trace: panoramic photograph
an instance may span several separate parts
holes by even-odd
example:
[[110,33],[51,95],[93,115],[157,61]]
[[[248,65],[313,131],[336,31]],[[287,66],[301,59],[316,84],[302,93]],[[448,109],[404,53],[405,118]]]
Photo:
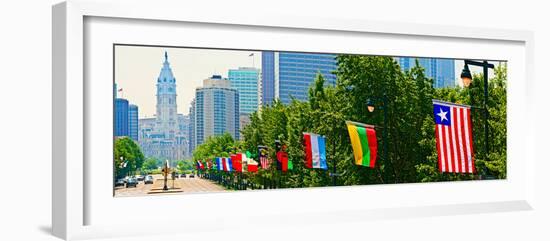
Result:
[[209,193],[260,190],[386,184],[474,181],[506,179],[507,153],[506,147],[507,129],[506,123],[507,63],[502,60],[462,59],[422,57],[361,55],[344,53],[317,53],[263,50],[239,50],[114,44],[113,115],[113,192],[115,197],[150,196],[169,194]]

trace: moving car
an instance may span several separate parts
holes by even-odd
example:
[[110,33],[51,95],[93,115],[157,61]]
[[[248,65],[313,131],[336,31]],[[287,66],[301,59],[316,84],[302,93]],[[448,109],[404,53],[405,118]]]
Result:
[[139,182],[140,181],[144,181],[145,177],[145,175],[141,175],[137,177],[137,181]]
[[144,184],[153,184],[154,180],[152,176],[150,175],[149,175],[145,177],[144,180]]
[[130,177],[129,179],[128,177],[126,184],[126,188],[133,187],[137,187],[138,182],[136,178],[134,177]]

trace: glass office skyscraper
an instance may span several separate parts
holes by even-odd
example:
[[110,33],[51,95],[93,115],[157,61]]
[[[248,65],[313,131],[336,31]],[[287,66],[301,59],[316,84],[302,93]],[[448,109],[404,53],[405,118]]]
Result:
[[434,87],[437,88],[451,87],[455,85],[455,71],[454,60],[450,59],[426,58],[400,57],[397,60],[403,71],[411,70],[410,69],[415,66],[415,61],[418,59],[419,64],[425,69],[425,73],[427,77],[434,79]]
[[283,52],[278,52],[264,51],[262,54],[262,104],[270,104],[275,98],[279,98],[284,103],[290,103],[292,97],[305,102],[308,98],[308,91],[316,76],[320,72],[325,79],[327,85],[335,85],[336,81],[336,76],[333,72],[337,69],[336,55],[330,54],[303,53]]
[[129,135],[134,141],[138,141],[139,124],[138,123],[138,106],[131,104],[129,106],[128,113],[129,131]]
[[259,75],[260,71],[255,68],[244,67],[240,67],[237,69],[230,69],[228,72],[228,78],[230,82],[231,87],[237,90],[239,94],[239,112],[243,114],[248,114],[258,110],[258,97],[259,99],[258,87]]
[[115,119],[114,128],[115,136],[129,136],[129,104],[128,100],[120,98],[116,98],[115,101],[115,110],[114,112],[115,116],[114,121]]
[[275,67],[274,62],[275,53],[271,51],[263,51],[262,54],[262,76],[261,80],[262,82],[261,99],[262,105],[271,104],[275,98]]
[[192,105],[193,114],[190,115],[194,118],[192,125],[194,137],[190,139],[194,142],[190,146],[195,147],[203,143],[208,137],[221,135],[228,132],[234,139],[239,139],[239,95],[238,91],[230,86],[229,80],[223,78],[219,75],[215,75],[210,78],[203,81],[203,87],[196,88],[195,99]]

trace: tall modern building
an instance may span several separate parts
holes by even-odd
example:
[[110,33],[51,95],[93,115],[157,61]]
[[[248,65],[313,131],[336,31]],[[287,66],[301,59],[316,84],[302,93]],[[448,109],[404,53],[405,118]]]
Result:
[[196,135],[195,128],[196,119],[195,116],[195,99],[193,99],[190,105],[189,112],[189,122],[190,120],[188,127],[188,146],[189,154],[192,155],[192,152],[195,148],[195,133]]
[[204,142],[208,137],[213,136],[221,135],[228,132],[234,139],[239,139],[240,135],[239,130],[239,94],[237,90],[231,87],[230,81],[221,77],[220,75],[215,75],[210,78],[204,80],[202,87],[196,89],[195,98],[190,109],[194,112],[191,115],[191,125],[193,129],[191,132],[194,136],[191,138],[193,142],[190,146],[194,148]]
[[228,78],[230,82],[231,87],[237,90],[239,94],[239,113],[244,114],[248,114],[258,110],[259,94],[259,76],[260,72],[257,68],[244,67],[240,67],[237,69],[230,69],[228,72]]
[[270,104],[274,99],[278,98],[284,103],[291,103],[292,97],[305,102],[308,98],[308,91],[316,76],[320,72],[325,79],[327,85],[335,85],[336,81],[336,76],[333,72],[337,69],[336,55],[330,54],[303,53],[285,52],[277,52],[263,51],[262,56],[262,104]]
[[146,157],[152,157],[164,160],[179,160],[184,158],[188,154],[185,125],[180,125],[179,121],[183,121],[183,116],[177,114],[176,93],[176,81],[168,60],[168,55],[166,51],[164,57],[164,61],[159,75],[156,81],[156,114],[155,118],[149,118],[139,119],[138,123],[139,129],[138,140],[143,152]]
[[130,103],[128,110],[129,133],[130,138],[137,142],[138,140],[139,125],[138,124],[138,106],[131,104]]
[[455,85],[455,71],[454,60],[450,59],[426,58],[400,57],[396,59],[403,71],[411,70],[410,69],[415,66],[416,59],[419,63],[425,70],[425,75],[433,79],[434,79],[434,87],[437,88],[451,87]]
[[115,114],[114,123],[114,128],[115,136],[129,136],[129,104],[128,100],[119,98],[115,98],[115,107],[114,116]]

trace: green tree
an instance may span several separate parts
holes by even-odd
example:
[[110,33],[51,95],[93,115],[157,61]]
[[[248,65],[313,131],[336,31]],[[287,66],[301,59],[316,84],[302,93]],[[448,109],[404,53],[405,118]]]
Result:
[[134,175],[137,169],[141,168],[143,164],[145,158],[139,146],[131,139],[127,137],[124,137],[115,139],[114,152],[114,160],[116,176],[121,177],[128,175]]
[[141,170],[146,173],[150,173],[157,169],[158,167],[157,162],[158,164],[158,160],[154,158],[147,158],[145,162],[144,162],[142,167]]
[[[351,185],[385,183],[403,183],[477,179],[476,175],[440,173],[438,169],[435,142],[432,99],[467,104],[475,107],[472,115],[476,168],[483,175],[493,175],[499,178],[506,178],[506,66],[499,66],[495,71],[495,75],[489,82],[489,99],[487,106],[490,115],[489,124],[491,143],[487,156],[488,160],[484,160],[482,112],[478,109],[483,103],[482,75],[475,75],[470,88],[454,87],[437,89],[433,88],[433,79],[427,77],[424,70],[417,61],[415,66],[404,72],[393,58],[377,56],[340,55],[337,57],[338,67],[335,73],[337,77],[336,86],[330,86],[326,84],[323,76],[318,72],[308,92],[309,100],[304,102],[293,99],[288,105],[276,100],[250,115],[251,122],[242,130],[243,142],[235,141],[228,135],[210,138],[194,151],[194,160],[211,159],[215,157],[225,157],[232,153],[250,151],[257,161],[259,144],[267,146],[270,159],[275,161],[275,140],[279,140],[288,146],[288,157],[294,164],[294,170],[284,173],[275,170],[275,164],[268,170],[261,169],[258,173],[244,175],[254,184],[284,187],[303,187],[326,186],[332,184],[331,172],[335,164],[338,175],[337,185]],[[377,164],[373,169],[355,165],[353,161],[353,154],[345,122],[348,120],[371,124],[376,126],[379,151]],[[329,171],[305,168],[304,161],[303,132],[311,132],[326,136],[326,151]],[[367,103],[368,99],[375,100],[376,107],[373,113],[367,111]],[[385,146],[387,146],[387,156],[383,155]]]

